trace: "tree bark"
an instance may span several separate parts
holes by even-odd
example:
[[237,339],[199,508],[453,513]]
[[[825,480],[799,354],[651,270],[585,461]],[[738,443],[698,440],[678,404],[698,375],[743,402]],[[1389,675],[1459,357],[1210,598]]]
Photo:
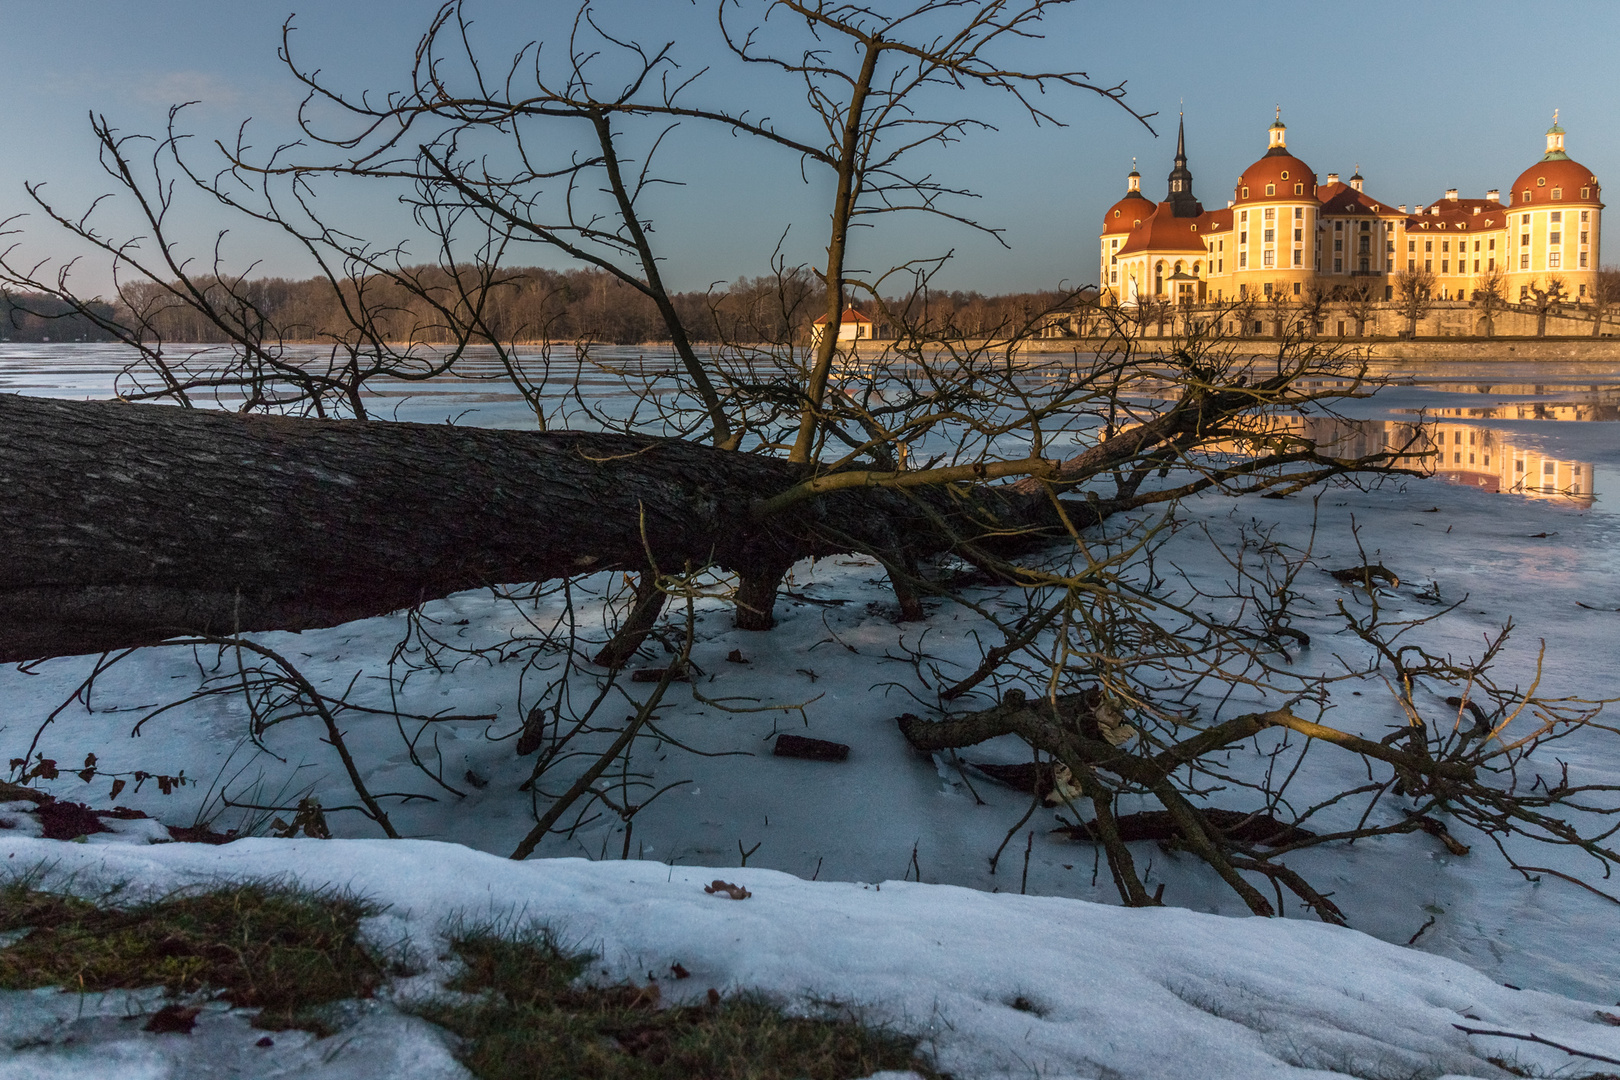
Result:
[[650,555],[662,572],[714,564],[756,581],[805,556],[862,551],[898,561],[1011,528],[1050,535],[1057,525],[1048,497],[979,486],[966,500],[947,491],[851,488],[810,499],[764,521],[751,521],[750,507],[808,477],[808,466],[681,441],[604,434],[520,432],[388,422],[310,420],[109,402],[75,402],[0,394],[0,663],[150,644],[180,634],[316,628],[393,611],[464,589],[614,570],[643,571]]

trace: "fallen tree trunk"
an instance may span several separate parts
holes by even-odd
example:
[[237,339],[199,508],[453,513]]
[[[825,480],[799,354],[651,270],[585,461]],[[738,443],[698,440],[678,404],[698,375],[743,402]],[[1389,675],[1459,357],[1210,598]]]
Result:
[[806,478],[806,467],[689,442],[607,434],[518,432],[407,423],[309,420],[110,402],[79,402],[0,395],[0,663],[150,644],[180,634],[316,628],[397,610],[463,589],[613,570],[642,571],[651,557],[664,573],[707,564],[770,580],[798,558],[852,551],[876,553],[895,562],[949,547],[962,537],[1055,528],[1050,498],[981,487],[967,500],[947,492],[858,488],[828,493],[756,522],[749,509]]

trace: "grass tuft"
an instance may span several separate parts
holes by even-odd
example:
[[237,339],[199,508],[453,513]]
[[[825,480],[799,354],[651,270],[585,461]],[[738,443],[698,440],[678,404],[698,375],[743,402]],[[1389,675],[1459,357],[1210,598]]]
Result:
[[386,963],[358,941],[359,921],[376,910],[354,896],[262,883],[235,884],[221,889],[183,893],[124,907],[112,907],[36,889],[25,879],[0,885],[0,931],[28,931],[19,939],[0,950],[0,989],[26,989],[54,986],[89,992],[161,986],[172,996],[215,992],[237,1007],[259,1009],[254,1025],[271,1031],[297,1026],[324,1034],[330,1033],[318,1014],[320,1007],[340,1000],[371,996],[391,973]]
[[649,1080],[698,1076],[720,1080],[848,1080],[882,1070],[919,1068],[916,1039],[863,1024],[845,1011],[817,1017],[793,1017],[764,995],[743,994],[721,997],[707,1006],[660,1007],[657,985],[594,986],[578,982],[594,958],[588,953],[566,951],[545,929],[506,931],[482,929],[459,933],[450,943],[463,968],[446,986],[463,994],[418,1006],[421,1015],[463,1037],[461,1060],[482,1080],[569,1076],[589,1080]]

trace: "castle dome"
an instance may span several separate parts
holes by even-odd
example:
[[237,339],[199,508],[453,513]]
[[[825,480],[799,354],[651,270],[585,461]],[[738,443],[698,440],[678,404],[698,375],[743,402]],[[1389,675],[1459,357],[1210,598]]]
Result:
[[1234,199],[1237,203],[1296,202],[1303,198],[1316,199],[1316,176],[1307,164],[1290,153],[1286,147],[1286,126],[1280,121],[1280,108],[1277,118],[1268,130],[1269,146],[1266,154],[1243,172],[1234,191]]
[[1569,158],[1564,149],[1564,130],[1557,122],[1555,113],[1555,122],[1547,133],[1547,149],[1542,160],[1520,174],[1510,192],[1509,204],[1515,206],[1573,203],[1592,205],[1600,204],[1600,186],[1596,177],[1587,167]]
[[1140,175],[1133,162],[1132,171],[1128,174],[1126,195],[1105,211],[1103,235],[1127,233],[1151,216],[1157,208],[1155,204],[1140,193]]

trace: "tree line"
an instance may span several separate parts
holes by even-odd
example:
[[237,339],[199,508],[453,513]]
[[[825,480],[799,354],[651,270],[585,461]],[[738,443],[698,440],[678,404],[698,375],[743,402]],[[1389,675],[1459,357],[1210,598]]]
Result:
[[[506,342],[548,340],[632,344],[670,340],[668,325],[652,298],[613,274],[600,269],[553,270],[531,266],[502,271],[497,275],[452,272],[432,265],[405,268],[394,273],[341,279],[269,277],[244,279],[212,274],[182,282],[143,281],[126,284],[112,302],[96,302],[92,318],[56,296],[34,292],[0,293],[0,339],[15,341],[106,341],[120,338],[107,325],[114,322],[170,342],[223,343],[234,339],[188,297],[191,289],[201,290],[216,310],[234,313],[233,321],[259,339],[338,341],[354,334],[353,307],[364,306],[374,317],[372,325],[389,340],[440,343],[453,341],[456,333],[445,307],[464,317],[474,312],[486,338]],[[799,268],[669,295],[693,341],[787,344],[808,341],[814,320],[822,313],[823,287],[813,273]],[[850,305],[880,324],[898,320],[950,336],[985,337],[1063,304],[1070,294],[1057,290],[986,295],[976,290],[920,292],[904,299],[851,298]]]

